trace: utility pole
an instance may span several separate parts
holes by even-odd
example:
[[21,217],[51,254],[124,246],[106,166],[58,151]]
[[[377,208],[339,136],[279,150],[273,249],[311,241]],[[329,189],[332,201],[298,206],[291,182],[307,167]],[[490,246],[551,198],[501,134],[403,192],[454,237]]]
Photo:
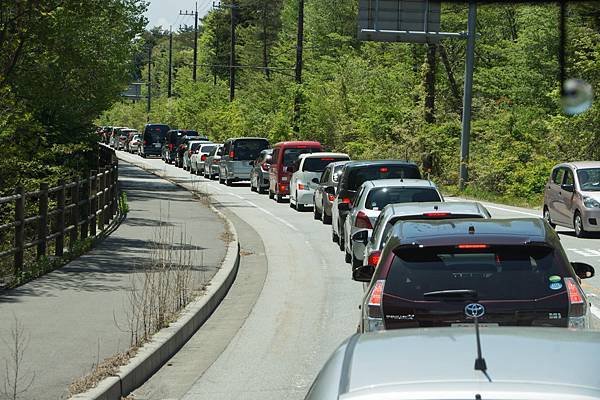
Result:
[[476,19],[477,15],[476,0],[469,0],[468,24],[467,31],[467,39],[466,60],[464,84],[463,107],[461,140],[460,173],[459,185],[460,191],[464,189],[468,181],[469,144],[470,140],[471,118],[474,59],[476,32]]
[[173,37],[172,26],[170,26],[169,45],[169,55],[168,76],[168,98],[172,97],[172,57]]
[[238,5],[236,0],[233,0],[231,7],[231,21],[230,34],[231,38],[230,49],[230,61],[229,65],[230,73],[230,94],[229,99],[231,103],[235,99],[235,83],[236,73],[235,69],[236,61],[236,35],[237,17],[237,13]]
[[148,85],[147,106],[147,122],[150,122],[151,103],[152,91],[151,75],[152,59],[152,49],[153,51],[152,45],[149,45],[148,52]]
[[295,81],[297,85],[295,98],[294,101],[294,117],[293,128],[294,132],[299,133],[299,123],[301,115],[301,105],[302,101],[300,87],[302,83],[303,53],[304,31],[304,0],[298,0],[298,11],[297,34],[296,59],[295,74]]
[[198,45],[198,7],[196,1],[195,8],[195,12],[188,12],[187,10],[184,12],[180,10],[180,15],[185,16],[193,16],[195,20],[194,27],[195,32],[194,39],[194,49],[193,72],[193,81],[196,82],[197,78],[197,59],[198,51],[197,53]]

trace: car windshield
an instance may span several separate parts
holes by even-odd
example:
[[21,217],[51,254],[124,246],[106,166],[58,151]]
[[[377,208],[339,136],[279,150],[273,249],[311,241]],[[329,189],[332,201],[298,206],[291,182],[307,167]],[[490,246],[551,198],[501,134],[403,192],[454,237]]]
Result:
[[374,164],[351,169],[348,178],[348,190],[357,190],[364,182],[369,180],[390,179],[420,179],[421,177],[420,173],[417,167],[413,165],[388,165]]
[[347,160],[347,157],[341,158],[330,157],[314,158],[313,157],[305,159],[303,167],[303,171],[314,172],[323,172],[330,163],[338,161]]
[[464,250],[454,247],[402,248],[395,250],[395,257],[386,280],[385,291],[403,298],[420,301],[424,300],[424,293],[448,290],[475,290],[481,300],[502,299],[527,300],[545,297],[564,290],[563,276],[567,276],[564,266],[560,263],[561,257],[556,256],[552,248],[540,246],[496,246],[481,250]]
[[374,188],[368,193],[364,208],[375,210],[381,210],[389,204],[415,202],[435,202],[442,201],[436,189],[430,188],[408,187],[385,187],[381,188]]
[[261,151],[269,147],[268,141],[263,139],[241,139],[235,141],[234,150],[235,160],[255,160],[259,155]]
[[577,171],[577,174],[581,190],[586,191],[600,191],[600,168],[591,168],[587,169],[581,169]]

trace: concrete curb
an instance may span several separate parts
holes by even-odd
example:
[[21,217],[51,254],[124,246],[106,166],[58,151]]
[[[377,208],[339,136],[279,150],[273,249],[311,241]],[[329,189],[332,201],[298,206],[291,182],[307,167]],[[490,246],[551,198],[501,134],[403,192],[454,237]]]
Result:
[[[227,231],[231,233],[233,239],[229,242],[224,260],[220,268],[211,280],[204,295],[187,306],[182,312],[179,319],[160,331],[152,337],[152,340],[142,346],[128,364],[122,367],[116,376],[112,376],[103,380],[94,388],[86,392],[71,397],[72,400],[118,400],[126,396],[145,382],[169,360],[195,333],[206,321],[222,301],[235,280],[239,266],[240,254],[240,248],[237,233],[233,224],[225,215],[214,207],[210,206],[226,223]],[[143,167],[134,163],[138,167]]]

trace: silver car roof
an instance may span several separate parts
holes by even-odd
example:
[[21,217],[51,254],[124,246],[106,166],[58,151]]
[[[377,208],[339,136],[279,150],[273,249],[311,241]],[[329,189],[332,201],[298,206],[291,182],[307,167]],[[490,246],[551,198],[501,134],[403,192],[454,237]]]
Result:
[[[458,328],[433,328],[409,329],[354,335],[340,346],[319,376],[312,393],[317,394],[319,384],[338,388],[339,399],[460,399],[474,399],[477,393],[483,398],[529,399],[560,398],[596,398],[600,397],[600,331],[577,331],[555,328],[481,327],[482,354],[487,364],[487,372],[492,382],[480,371],[473,370],[476,357],[476,340],[474,328]],[[329,382],[317,382],[320,379],[338,380]],[[375,393],[381,393],[382,397],[370,396]],[[532,391],[539,396],[532,396]]]
[[366,181],[361,185],[365,186],[369,186],[370,188],[383,187],[426,187],[437,188],[435,184],[432,181],[424,179],[405,179],[397,178],[395,179],[382,179],[376,180]]
[[568,162],[559,164],[554,166],[553,169],[554,169],[561,166],[569,166],[575,169],[596,168],[600,168],[600,161],[576,161],[572,162]]
[[[344,153],[328,152],[317,152],[315,153],[305,153],[300,155],[299,157],[300,159],[307,158],[331,157],[339,157],[337,158],[347,157],[349,162],[350,158],[349,155]],[[342,160],[345,161],[347,160]]]
[[482,215],[489,218],[489,212],[483,205],[477,202],[467,201],[462,201],[460,202],[429,202],[407,203],[400,203],[390,204],[384,207],[382,211],[382,215],[396,216],[409,215],[419,215],[430,212],[447,212],[453,214],[459,214]]

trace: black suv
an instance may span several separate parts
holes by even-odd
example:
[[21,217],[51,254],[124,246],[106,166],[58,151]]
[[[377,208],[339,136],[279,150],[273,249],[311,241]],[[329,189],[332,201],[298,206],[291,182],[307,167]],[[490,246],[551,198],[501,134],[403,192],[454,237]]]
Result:
[[585,328],[589,326],[589,304],[579,280],[594,276],[594,268],[584,263],[569,263],[555,231],[541,219],[526,219],[469,219],[401,222],[395,225],[393,232],[386,244],[374,272],[371,266],[360,267],[352,273],[355,280],[370,282],[362,307],[361,328],[363,332],[387,329],[422,327],[459,326],[473,323],[476,317],[480,324],[514,326],[539,326]]
[[418,167],[415,163],[407,161],[391,160],[379,160],[375,161],[353,161],[345,164],[338,180],[337,191],[332,187],[328,187],[323,190],[328,194],[335,195],[332,205],[332,238],[334,242],[338,242],[341,250],[344,249],[344,236],[343,227],[348,210],[339,210],[339,203],[347,203],[351,205],[355,199],[358,188],[366,181],[384,179],[421,179],[421,174]]
[[198,140],[203,140],[199,136],[198,132],[191,130],[174,129],[168,131],[166,137],[164,144],[163,143],[161,158],[167,163],[172,163],[175,161],[178,147],[182,144],[183,140],[187,137],[198,137]]
[[140,147],[140,155],[145,158],[150,155],[161,156],[161,150],[166,138],[167,133],[170,129],[169,125],[161,124],[146,124],[144,128],[143,137],[143,146]]

